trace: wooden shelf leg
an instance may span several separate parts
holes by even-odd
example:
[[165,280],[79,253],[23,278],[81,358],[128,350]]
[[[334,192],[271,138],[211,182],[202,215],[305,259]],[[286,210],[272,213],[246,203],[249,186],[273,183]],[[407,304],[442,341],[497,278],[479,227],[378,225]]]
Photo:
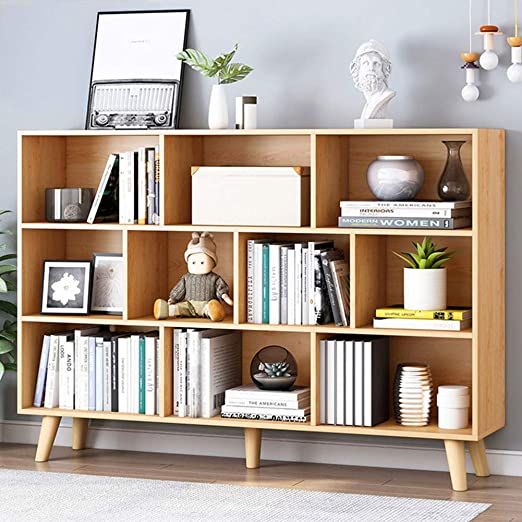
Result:
[[490,475],[489,467],[485,450],[484,439],[476,442],[469,442],[468,445],[469,450],[474,470],[477,477],[486,477]]
[[244,431],[245,443],[246,465],[247,469],[252,469],[259,468],[260,464],[261,440],[261,436],[262,432],[261,429],[255,428],[245,428]]
[[42,420],[35,460],[37,462],[44,462],[48,461],[61,419],[59,416],[44,416]]
[[85,449],[86,445],[86,439],[87,437],[89,420],[82,418],[73,418],[72,433],[72,450],[80,450]]
[[465,455],[465,446],[464,441],[446,440],[444,441],[451,481],[453,490],[458,491],[467,491],[467,481]]

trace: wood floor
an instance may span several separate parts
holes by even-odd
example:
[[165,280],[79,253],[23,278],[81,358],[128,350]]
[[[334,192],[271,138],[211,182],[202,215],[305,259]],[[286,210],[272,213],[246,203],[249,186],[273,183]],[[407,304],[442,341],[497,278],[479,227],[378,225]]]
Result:
[[468,476],[469,492],[459,493],[451,491],[448,473],[299,463],[263,461],[261,469],[246,470],[243,459],[89,449],[76,451],[63,447],[54,447],[50,461],[45,463],[34,463],[35,446],[11,444],[0,444],[0,468],[20,469],[153,479],[234,484],[241,485],[292,488],[367,494],[484,502],[494,505],[477,519],[483,521],[522,521],[522,477],[510,477],[494,476],[478,479],[473,475]]

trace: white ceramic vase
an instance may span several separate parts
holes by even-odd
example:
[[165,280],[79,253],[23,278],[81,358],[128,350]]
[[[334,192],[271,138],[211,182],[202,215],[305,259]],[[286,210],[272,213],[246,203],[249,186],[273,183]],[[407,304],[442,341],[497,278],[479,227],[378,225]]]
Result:
[[404,268],[404,308],[411,310],[445,310],[447,302],[447,273],[446,268],[428,269],[422,269]]
[[224,129],[228,128],[228,110],[225,85],[217,84],[212,86],[209,106],[208,121],[209,129]]

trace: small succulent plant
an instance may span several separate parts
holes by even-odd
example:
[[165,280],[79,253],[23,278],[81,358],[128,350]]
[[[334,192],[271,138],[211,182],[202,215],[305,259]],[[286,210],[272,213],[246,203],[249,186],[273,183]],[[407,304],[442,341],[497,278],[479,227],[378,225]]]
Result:
[[259,367],[260,370],[266,373],[267,376],[271,378],[282,377],[289,377],[292,375],[288,371],[290,365],[288,362],[282,361],[283,362],[267,363],[261,363]]
[[399,253],[394,251],[393,253],[409,265],[409,268],[418,269],[432,269],[443,268],[444,263],[451,259],[455,252],[448,252],[447,247],[439,248],[433,243],[431,237],[425,237],[422,243],[411,242],[416,250],[410,253],[404,252]]

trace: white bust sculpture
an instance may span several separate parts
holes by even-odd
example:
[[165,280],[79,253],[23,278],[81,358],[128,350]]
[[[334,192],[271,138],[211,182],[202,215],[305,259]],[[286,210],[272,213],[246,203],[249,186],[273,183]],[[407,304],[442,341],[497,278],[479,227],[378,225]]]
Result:
[[[391,64],[388,52],[384,45],[373,39],[361,45],[358,49],[355,56],[350,65],[350,70],[355,87],[362,92],[366,100],[360,119],[355,121],[355,127],[393,127],[393,120],[385,119],[385,111],[388,103],[395,96],[396,92],[388,88],[388,81],[391,71]],[[367,120],[376,120],[371,123]]]

